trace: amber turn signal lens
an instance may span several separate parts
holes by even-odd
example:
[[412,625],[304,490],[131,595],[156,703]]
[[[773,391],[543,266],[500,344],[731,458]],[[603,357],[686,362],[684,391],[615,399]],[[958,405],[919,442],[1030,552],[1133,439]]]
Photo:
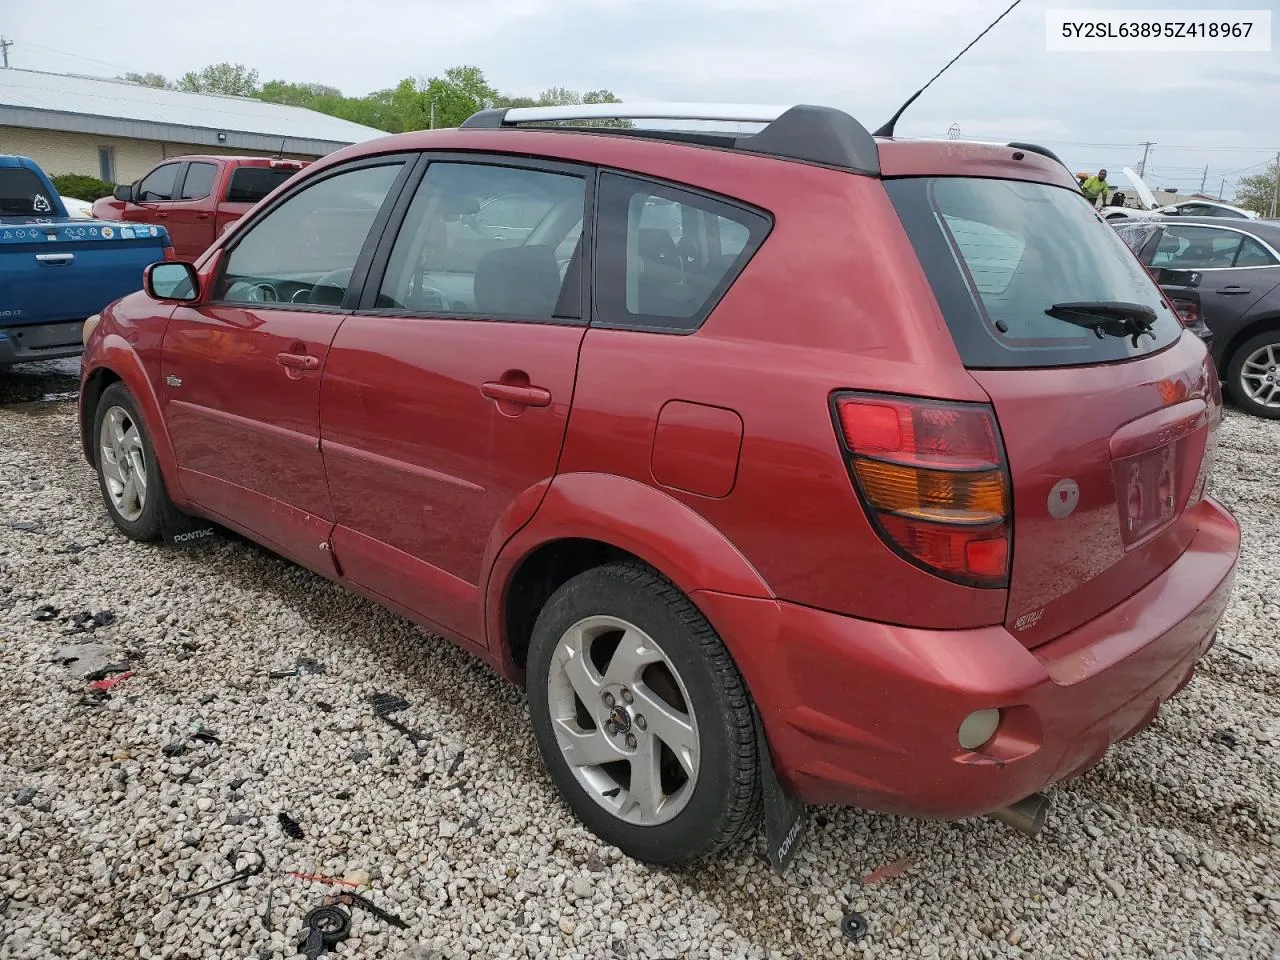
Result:
[[856,473],[866,496],[877,508],[920,519],[942,522],[989,524],[1001,520],[1006,514],[1004,482],[999,470],[977,471],[948,471],[906,466],[858,457],[854,463]]

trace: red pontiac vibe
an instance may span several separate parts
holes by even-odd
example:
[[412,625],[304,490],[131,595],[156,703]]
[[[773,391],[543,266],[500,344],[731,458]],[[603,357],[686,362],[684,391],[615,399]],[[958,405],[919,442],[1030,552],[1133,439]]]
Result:
[[[111,519],[129,538],[154,541],[188,516],[215,520],[451,639],[527,689],[537,744],[564,799],[597,835],[641,860],[677,864],[717,851],[756,825],[763,792],[923,817],[1041,819],[1040,789],[1093,767],[1111,744],[1141,730],[1192,675],[1227,606],[1239,544],[1237,523],[1206,491],[1221,414],[1220,387],[1204,348],[1055,157],[1042,147],[876,139],[848,114],[822,107],[696,109],[686,104],[487,110],[457,129],[393,136],[335,152],[278,188],[198,259],[151,266],[145,286],[87,323],[79,422]],[[766,124],[754,135],[545,124],[611,117],[751,120]]]

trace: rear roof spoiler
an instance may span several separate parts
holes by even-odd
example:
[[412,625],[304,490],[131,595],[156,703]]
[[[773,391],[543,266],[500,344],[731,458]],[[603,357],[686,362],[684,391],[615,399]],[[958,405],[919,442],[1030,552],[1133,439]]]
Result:
[[[867,129],[849,114],[833,108],[813,105],[776,106],[766,105],[696,103],[635,103],[587,104],[541,107],[488,109],[472,115],[460,126],[470,129],[497,129],[580,121],[621,120],[661,120],[729,122],[766,124],[761,131],[746,135],[716,132],[715,145],[752,153],[818,164],[870,176],[880,176],[880,165],[877,144]],[[628,135],[659,139],[688,139],[689,131],[626,129]],[[609,134],[609,126],[571,127],[566,129]]]

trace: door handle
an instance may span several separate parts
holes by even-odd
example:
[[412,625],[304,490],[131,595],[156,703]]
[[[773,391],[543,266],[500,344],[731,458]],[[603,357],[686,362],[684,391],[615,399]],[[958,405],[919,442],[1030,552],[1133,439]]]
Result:
[[282,352],[276,355],[276,362],[282,366],[291,369],[313,371],[319,368],[320,362],[319,358],[311,355]]
[[482,394],[492,400],[532,407],[545,407],[551,404],[552,397],[550,391],[536,386],[518,385],[499,382],[485,382],[480,389]]
[[74,262],[74,254],[69,252],[63,253],[35,254],[35,258],[38,263],[55,266],[60,265],[68,265]]
[[206,212],[197,212],[195,215],[195,219],[202,220],[208,220],[210,215]]
[[1244,287],[1237,285],[1229,285],[1229,286],[1218,288],[1218,292],[1225,295],[1241,295],[1250,293],[1250,288]]
[[164,219],[168,218],[168,214],[164,212],[156,212],[154,216],[158,219]]

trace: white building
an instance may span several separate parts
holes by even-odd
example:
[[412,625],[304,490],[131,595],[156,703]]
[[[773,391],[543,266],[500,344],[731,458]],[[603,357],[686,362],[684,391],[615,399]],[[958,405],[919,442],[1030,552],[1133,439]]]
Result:
[[131,183],[164,158],[189,154],[273,155],[279,152],[302,159],[319,157],[345,145],[387,135],[381,131],[303,108],[237,97],[152,88],[121,80],[0,68],[0,153],[30,156],[51,176],[74,173],[92,176],[114,183]]

